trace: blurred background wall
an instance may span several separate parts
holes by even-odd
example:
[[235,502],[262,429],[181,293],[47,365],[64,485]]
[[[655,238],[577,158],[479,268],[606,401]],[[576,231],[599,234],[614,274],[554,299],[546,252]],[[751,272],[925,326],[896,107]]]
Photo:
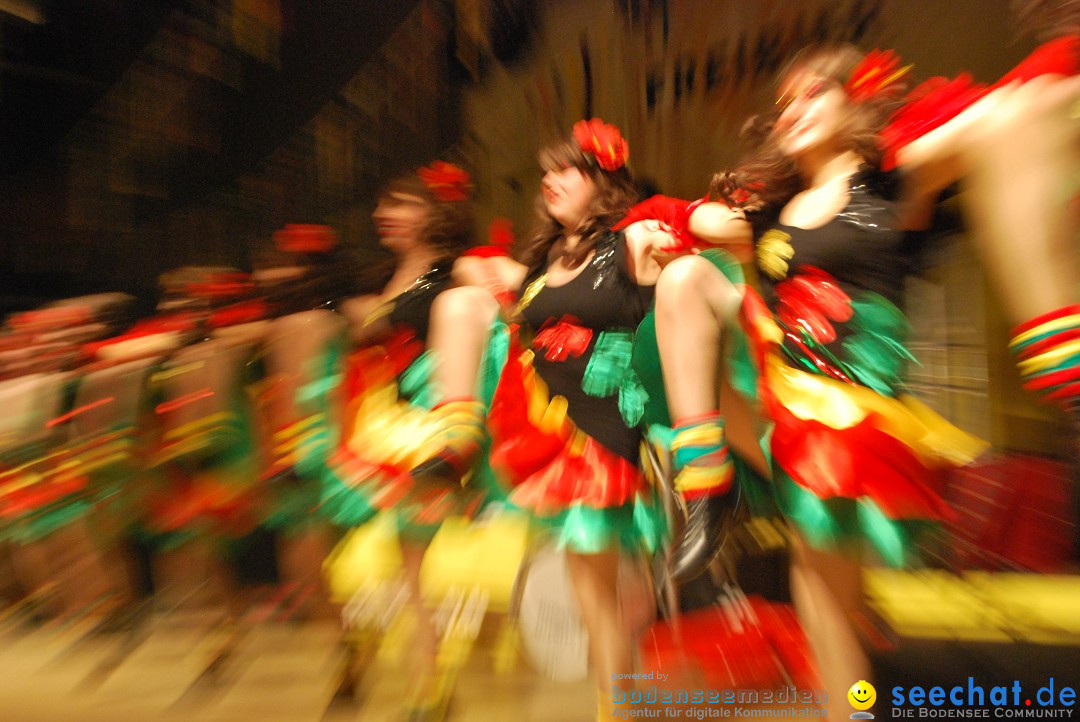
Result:
[[[733,162],[741,122],[772,102],[774,78],[792,53],[816,41],[840,41],[896,49],[921,78],[970,70],[980,80],[993,80],[1031,50],[1036,39],[1020,33],[1008,0],[255,0],[87,0],[77,3],[7,0],[0,3],[0,287],[2,310],[30,307],[40,300],[102,290],[133,291],[151,304],[160,272],[186,264],[246,267],[274,230],[289,222],[328,222],[355,254],[360,287],[376,284],[386,258],[376,244],[370,218],[375,191],[390,176],[441,155],[469,166],[478,181],[478,230],[497,216],[511,218],[519,235],[528,232],[539,182],[535,150],[582,117],[599,116],[622,127],[631,144],[631,167],[659,191],[688,198],[702,196],[712,173]],[[974,432],[1023,448],[1053,445],[1058,422],[1018,392],[1002,347],[1003,329],[962,233],[953,227],[942,235],[927,280],[912,284],[911,303],[923,364],[915,380],[929,401]]]

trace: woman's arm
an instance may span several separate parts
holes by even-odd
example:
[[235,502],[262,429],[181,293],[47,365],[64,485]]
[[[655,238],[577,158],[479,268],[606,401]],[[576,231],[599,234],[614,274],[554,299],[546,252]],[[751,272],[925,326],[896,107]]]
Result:
[[462,256],[455,261],[452,272],[452,278],[457,286],[474,286],[486,289],[497,299],[502,298],[507,294],[516,292],[522,285],[528,270],[526,266],[507,256]]
[[364,345],[385,337],[390,334],[391,328],[388,318],[389,307],[386,314],[379,315],[378,311],[382,305],[380,296],[373,294],[346,299],[340,306],[340,311],[348,323],[348,330],[350,341],[356,345]]
[[903,176],[903,188],[898,226],[905,230],[920,230],[929,227],[936,201],[943,190],[965,176],[968,171],[968,149],[979,129],[995,116],[1014,88],[1005,86],[986,95],[945,123],[908,143],[896,152],[896,163]]
[[[626,235],[629,273],[638,285],[647,286],[655,284],[662,268],[677,257],[693,252],[690,240],[695,248],[712,245],[732,252],[741,263],[753,258],[752,231],[742,212],[714,202],[699,204],[684,221],[646,218],[627,225],[624,229]],[[673,229],[669,226],[682,222],[686,228]],[[685,219],[685,215],[674,214]]]
[[904,229],[926,228],[935,199],[944,188],[972,173],[982,153],[996,152],[992,144],[1011,144],[1011,132],[1025,133],[1031,124],[1041,124],[1046,118],[1076,119],[1074,104],[1080,101],[1080,77],[1047,74],[1022,82],[1018,81],[996,88],[950,120],[899,149],[896,155],[897,165],[904,175],[904,189],[901,224]]
[[642,220],[625,227],[624,232],[626,240],[627,270],[630,277],[638,286],[654,286],[666,261],[673,257],[671,253],[665,253],[663,249],[675,245],[675,240],[671,234],[661,228],[659,222]]

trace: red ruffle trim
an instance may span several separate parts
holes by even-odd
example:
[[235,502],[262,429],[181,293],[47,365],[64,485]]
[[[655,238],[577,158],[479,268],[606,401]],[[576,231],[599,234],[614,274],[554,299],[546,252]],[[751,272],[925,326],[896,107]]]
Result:
[[22,517],[65,499],[74,499],[86,488],[88,481],[86,476],[80,475],[59,480],[53,479],[44,479],[40,482],[8,493],[0,493],[0,518],[11,520]]
[[945,124],[989,92],[1016,81],[1023,83],[1044,75],[1075,75],[1080,72],[1080,35],[1067,35],[1044,44],[1031,53],[1028,57],[993,85],[988,87],[974,82],[969,74],[964,74],[952,80],[942,77],[931,78],[918,86],[909,94],[907,104],[898,111],[881,135],[881,146],[884,152],[882,168],[888,171],[896,167],[896,155],[899,150],[916,139]]
[[667,252],[676,252],[687,251],[696,247],[703,247],[708,245],[690,231],[689,218],[694,209],[703,203],[704,199],[692,202],[662,195],[656,195],[631,207],[626,216],[613,226],[613,230],[620,230],[640,221],[649,220],[658,222],[660,227],[671,235],[674,241],[672,246],[662,249]]
[[175,532],[194,529],[206,529],[232,536],[240,536],[253,531],[261,519],[264,501],[256,486],[241,490],[228,483],[206,479],[192,480],[179,478],[177,474],[166,486],[149,494],[146,503],[148,527],[160,532]]
[[[953,512],[941,497],[944,469],[928,467],[911,447],[882,429],[882,420],[872,411],[859,424],[843,429],[837,429],[815,420],[799,418],[786,408],[769,387],[768,372],[760,374],[758,392],[768,415],[774,423],[771,438],[772,462],[790,476],[794,482],[820,498],[871,499],[890,519],[952,519]],[[766,367],[765,357],[771,353],[778,353],[775,342],[766,337],[763,331],[772,317],[758,293],[749,288],[744,296],[741,319],[751,343],[751,355],[762,370]]]
[[813,420],[797,418],[781,405],[772,403],[769,408],[774,424],[771,444],[774,461],[798,484],[820,498],[870,499],[889,519],[951,519],[955,515],[940,496],[944,480],[943,470],[926,467],[910,448],[878,427],[872,414],[855,426],[840,430]]
[[375,509],[382,511],[397,511],[406,523],[416,525],[436,524],[451,516],[473,517],[478,510],[483,499],[482,493],[470,488],[421,486],[408,474],[410,470],[407,466],[377,463],[362,458],[347,449],[341,449],[330,462],[334,473],[345,486],[349,487]]
[[905,146],[951,120],[986,94],[986,86],[975,83],[968,73],[951,80],[943,77],[933,77],[918,86],[909,94],[907,104],[897,112],[881,134],[880,143],[884,153],[882,164],[884,171],[896,168],[896,154]]
[[994,87],[999,87],[1015,81],[1025,82],[1044,75],[1057,75],[1070,76],[1080,73],[1080,35],[1066,35],[1043,44],[1034,51],[1011,71],[1000,79]]
[[[489,414],[488,427],[492,437],[491,465],[495,472],[513,488],[510,498],[512,503],[539,513],[554,515],[572,505],[582,505],[594,508],[617,507],[632,502],[647,485],[637,466],[609,450],[579,430],[565,414],[564,408],[550,402],[545,386],[532,367],[531,356],[521,346],[514,329],[511,335],[509,356],[495,393]],[[530,419],[544,419],[540,427],[531,423]]]

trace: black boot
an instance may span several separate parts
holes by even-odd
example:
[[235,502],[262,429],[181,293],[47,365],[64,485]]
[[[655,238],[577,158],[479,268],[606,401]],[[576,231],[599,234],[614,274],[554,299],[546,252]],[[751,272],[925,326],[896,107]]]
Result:
[[669,573],[676,584],[682,584],[703,574],[722,549],[738,522],[738,510],[739,492],[736,487],[726,493],[701,496],[687,502],[687,520],[682,532],[675,541],[669,557]]

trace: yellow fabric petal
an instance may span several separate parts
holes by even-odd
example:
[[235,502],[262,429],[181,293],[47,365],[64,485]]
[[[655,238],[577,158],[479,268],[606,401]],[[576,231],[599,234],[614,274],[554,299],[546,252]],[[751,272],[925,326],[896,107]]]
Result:
[[1072,315],[1070,316],[1054,319],[1015,336],[1009,343],[1010,347],[1023,343],[1028,340],[1046,333],[1080,327],[1080,315]]
[[1017,364],[1021,374],[1027,375],[1052,368],[1067,358],[1080,353],[1080,339],[1075,339],[1041,353],[1033,358],[1022,361]]
[[895,399],[877,393],[865,387],[851,385],[786,366],[779,357],[772,355],[768,359],[769,383],[779,402],[799,419],[817,421],[838,430],[854,427],[872,413],[877,415],[876,423],[881,430],[908,446],[929,466],[943,461],[961,465],[972,462],[989,448],[988,443],[955,427],[922,402],[908,395]]

